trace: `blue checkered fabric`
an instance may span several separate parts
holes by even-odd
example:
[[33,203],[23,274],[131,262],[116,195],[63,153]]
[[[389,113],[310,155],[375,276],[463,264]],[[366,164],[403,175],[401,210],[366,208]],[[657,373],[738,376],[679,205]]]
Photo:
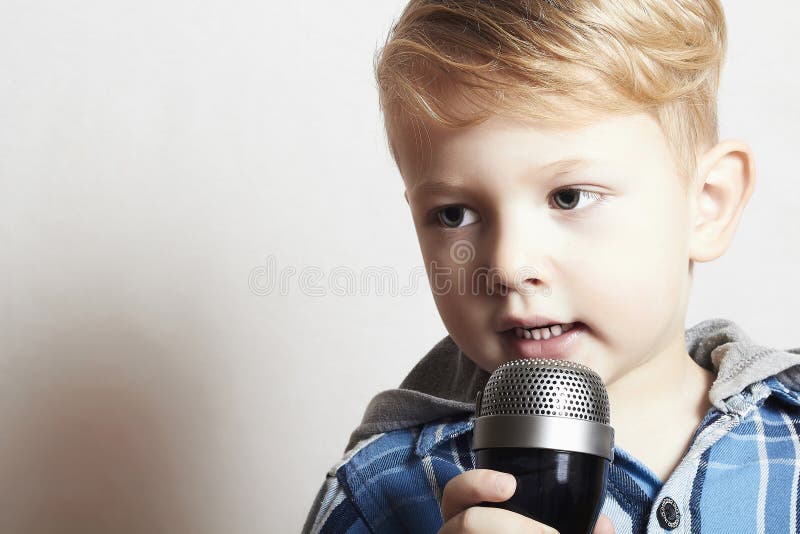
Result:
[[[774,375],[750,385],[721,403],[724,408],[712,407],[701,422],[684,457],[668,479],[662,483],[643,465],[621,448],[616,448],[602,512],[611,518],[617,534],[653,532],[710,533],[800,533],[798,494],[800,478],[800,396],[796,388],[789,388]],[[445,419],[414,427],[377,434],[358,442],[330,471],[318,494],[319,507],[312,509],[303,532],[320,533],[435,533],[443,524],[440,506],[443,488],[451,478],[474,467],[474,455],[471,449],[474,417]],[[674,502],[679,516],[678,525],[665,527],[658,517],[668,497]]]

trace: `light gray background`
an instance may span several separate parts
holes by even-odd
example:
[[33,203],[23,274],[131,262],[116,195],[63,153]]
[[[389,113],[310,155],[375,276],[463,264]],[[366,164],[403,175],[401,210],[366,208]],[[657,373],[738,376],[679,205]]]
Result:
[[[396,386],[413,364],[445,333],[431,298],[400,178],[385,148],[372,72],[372,55],[405,2],[105,1],[4,1],[0,5],[0,292],[0,528],[2,532],[234,533],[298,531],[327,469],[338,459],[368,400],[378,391]],[[722,134],[746,139],[754,146],[759,183],[731,249],[716,262],[698,265],[688,324],[717,315],[737,320],[759,343],[797,347],[799,182],[796,169],[799,81],[796,3],[726,1],[731,44],[720,96]],[[353,294],[336,296],[327,280],[337,267],[360,277],[371,268],[392,268],[401,285],[394,290],[358,283]],[[265,270],[270,260],[277,271],[296,270],[285,290],[266,291]],[[297,272],[314,273],[321,296],[302,289]],[[399,295],[416,274],[417,290]]]

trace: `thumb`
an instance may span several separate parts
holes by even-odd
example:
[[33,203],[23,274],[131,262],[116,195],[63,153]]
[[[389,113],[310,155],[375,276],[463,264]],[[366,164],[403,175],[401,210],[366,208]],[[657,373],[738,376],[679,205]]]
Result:
[[606,515],[600,514],[597,521],[594,529],[593,534],[614,534],[615,530],[612,521]]

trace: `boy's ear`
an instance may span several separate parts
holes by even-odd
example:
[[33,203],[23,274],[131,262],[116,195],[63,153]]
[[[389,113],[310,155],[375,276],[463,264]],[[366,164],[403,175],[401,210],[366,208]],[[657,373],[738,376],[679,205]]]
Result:
[[698,161],[697,178],[688,194],[694,195],[692,228],[689,244],[689,259],[699,262],[711,261],[722,255],[730,244],[737,228],[743,210],[753,192],[756,180],[753,155],[751,149],[745,142],[737,140],[723,140],[707,151]]

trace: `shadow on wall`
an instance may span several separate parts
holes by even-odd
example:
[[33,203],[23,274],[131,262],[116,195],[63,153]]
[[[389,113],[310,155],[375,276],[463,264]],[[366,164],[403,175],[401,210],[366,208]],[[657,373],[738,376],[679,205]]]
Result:
[[[140,328],[127,328],[118,320],[107,323],[73,324],[61,330],[43,332],[35,348],[29,341],[23,349],[4,356],[0,373],[0,532],[33,534],[156,533],[211,533],[208,504],[213,497],[200,492],[215,491],[214,476],[210,471],[213,441],[207,434],[216,426],[201,365],[192,365],[193,358],[201,358],[183,331],[180,340],[151,338]],[[179,348],[169,350],[169,343]]]

